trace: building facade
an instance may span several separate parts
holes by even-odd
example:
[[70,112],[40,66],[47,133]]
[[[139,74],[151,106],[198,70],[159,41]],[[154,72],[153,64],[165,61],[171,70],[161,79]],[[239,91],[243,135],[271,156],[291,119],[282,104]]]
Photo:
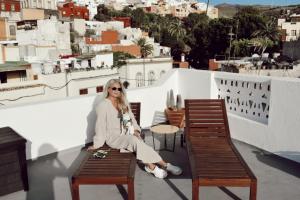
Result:
[[133,88],[153,85],[160,77],[168,71],[172,69],[172,63],[173,61],[171,57],[163,57],[161,58],[149,58],[141,59],[143,58],[135,59],[129,59],[126,61],[126,65],[122,66],[119,70],[121,80],[124,81],[128,82],[129,84],[128,88]]
[[278,26],[282,34],[281,34],[282,36],[281,37],[282,41],[295,41],[299,39],[300,37],[300,14],[293,14],[291,15],[290,16],[290,20],[288,21],[284,18],[279,18],[278,21]]
[[21,0],[21,4],[22,8],[35,8],[51,10],[57,10],[57,0]]
[[87,7],[85,6],[78,6],[73,2],[66,2],[68,3],[64,3],[62,6],[58,6],[59,13],[62,18],[68,18],[75,19],[73,18],[89,20],[89,11]]
[[21,8],[21,5],[19,0],[0,0],[1,12],[20,12]]

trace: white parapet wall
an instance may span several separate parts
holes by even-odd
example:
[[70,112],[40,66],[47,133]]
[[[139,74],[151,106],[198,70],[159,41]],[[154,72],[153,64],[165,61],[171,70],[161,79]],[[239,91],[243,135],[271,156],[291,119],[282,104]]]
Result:
[[[40,156],[82,145],[91,141],[94,134],[95,121],[96,121],[95,107],[102,98],[102,94],[97,95],[90,95],[82,97],[71,97],[60,100],[16,106],[12,106],[0,107],[0,127],[8,126],[12,128],[27,140],[26,151],[27,159],[34,159]],[[158,83],[151,87],[128,90],[129,102],[142,102],[141,111],[141,126],[144,127],[151,125],[156,111],[164,111],[166,105],[167,91],[173,89],[176,94],[178,90],[177,83],[177,71],[169,71]]]
[[[166,107],[167,92],[173,89],[175,95],[180,93],[183,99],[194,98],[218,98],[218,85],[216,80],[219,78],[226,80],[252,81],[252,83],[259,83],[265,80],[270,81],[271,88],[270,92],[269,111],[268,123],[261,122],[229,111],[227,106],[229,120],[229,124],[232,138],[239,140],[284,157],[300,162],[300,136],[299,132],[300,128],[300,110],[297,105],[300,101],[300,80],[296,79],[290,79],[263,77],[225,73],[183,69],[178,69],[169,71],[155,84],[150,87],[144,87],[128,90],[127,94],[130,102],[141,102],[141,127],[147,127],[151,125],[157,112],[163,112]],[[33,159],[56,151],[60,151],[79,146],[91,141],[94,134],[95,120],[96,120],[95,107],[102,97],[95,94],[81,97],[71,97],[61,100],[15,106],[0,107],[0,127],[9,126],[14,129],[21,135],[27,139],[27,159]],[[53,148],[41,148],[47,146],[46,143]]]

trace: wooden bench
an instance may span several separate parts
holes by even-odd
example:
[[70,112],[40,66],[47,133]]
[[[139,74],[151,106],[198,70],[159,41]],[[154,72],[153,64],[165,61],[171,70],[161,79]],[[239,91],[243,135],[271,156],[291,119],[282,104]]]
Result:
[[[92,153],[89,152],[83,160],[79,168],[72,177],[72,196],[73,200],[79,200],[79,185],[88,184],[88,185],[92,184],[96,185],[101,184],[127,184],[128,188],[128,200],[134,200],[134,179],[136,163],[136,159],[135,154],[131,153],[120,153],[120,150],[112,149],[106,145],[100,149],[105,150],[109,150],[108,157],[101,159],[93,157]],[[131,109],[139,125],[140,119],[140,102],[136,103],[130,103]]]
[[225,186],[250,187],[250,200],[256,200],[257,182],[256,178],[233,144],[231,140],[225,104],[224,100],[213,100],[209,99],[205,100],[193,100],[185,100],[186,118],[186,126],[185,130],[188,154],[192,175],[192,194],[193,200],[199,200],[199,186]]
[[[73,200],[79,200],[79,185],[88,184],[88,185],[97,184],[128,184],[128,200],[134,200],[134,176],[135,172],[136,160],[134,153],[120,153],[120,151],[112,148],[109,152],[107,157],[102,159],[97,158],[93,158],[92,153],[88,153],[79,168],[75,173],[72,178],[72,194]],[[100,149],[107,150],[108,148],[107,146]]]

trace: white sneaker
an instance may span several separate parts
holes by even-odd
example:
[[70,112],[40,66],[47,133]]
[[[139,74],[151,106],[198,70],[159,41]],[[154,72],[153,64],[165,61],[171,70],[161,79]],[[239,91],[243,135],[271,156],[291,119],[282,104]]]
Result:
[[172,165],[171,163],[167,163],[166,170],[170,172],[174,175],[180,175],[182,173],[182,169],[180,167]]
[[167,172],[164,170],[156,166],[152,171],[149,167],[145,166],[145,171],[149,173],[152,173],[155,177],[160,178],[165,178],[167,176]]

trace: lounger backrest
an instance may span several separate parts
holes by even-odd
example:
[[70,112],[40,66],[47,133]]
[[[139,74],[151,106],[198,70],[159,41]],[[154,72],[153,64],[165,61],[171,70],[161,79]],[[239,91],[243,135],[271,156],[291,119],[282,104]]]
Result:
[[186,99],[185,102],[186,124],[185,133],[188,138],[191,137],[230,137],[227,116],[226,112],[225,103],[223,99],[219,100],[211,99]]
[[139,102],[131,102],[130,105],[132,113],[133,113],[138,124],[139,126],[140,124],[140,111],[141,103]]

